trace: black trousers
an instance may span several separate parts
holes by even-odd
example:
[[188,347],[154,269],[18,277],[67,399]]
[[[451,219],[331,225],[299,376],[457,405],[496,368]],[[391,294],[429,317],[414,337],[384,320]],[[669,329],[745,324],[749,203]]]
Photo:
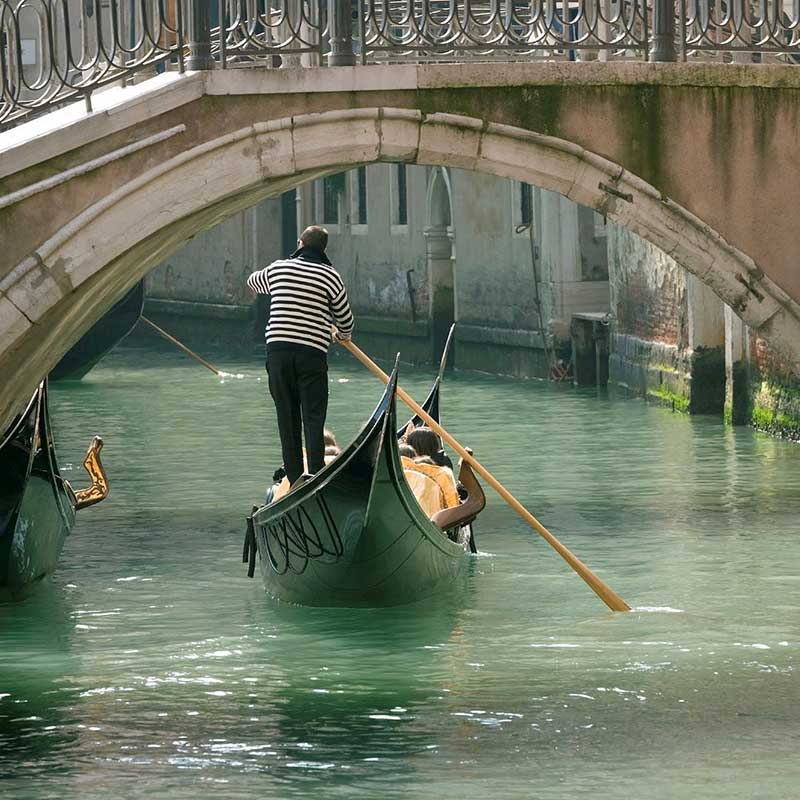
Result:
[[269,378],[269,387],[276,409],[284,464],[289,482],[294,483],[304,472],[301,431],[304,435],[309,473],[316,473],[324,467],[324,426],[327,412],[328,396],[327,355],[312,348],[299,348],[293,349],[267,349],[267,370]]

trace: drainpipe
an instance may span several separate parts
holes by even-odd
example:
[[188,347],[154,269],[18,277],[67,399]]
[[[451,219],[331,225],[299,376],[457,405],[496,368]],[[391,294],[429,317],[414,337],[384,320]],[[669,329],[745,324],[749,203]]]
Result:
[[540,289],[540,284],[537,267],[537,246],[534,239],[533,224],[529,223],[524,223],[515,227],[515,233],[521,233],[527,230],[529,234],[529,238],[532,269],[533,273],[534,301],[539,322],[539,329],[549,369],[552,370],[555,360],[554,354],[550,346],[548,332],[546,328]]

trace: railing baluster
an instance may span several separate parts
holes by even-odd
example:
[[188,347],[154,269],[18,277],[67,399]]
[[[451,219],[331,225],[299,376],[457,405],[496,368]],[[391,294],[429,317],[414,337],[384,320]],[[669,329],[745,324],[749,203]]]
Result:
[[329,0],[328,7],[328,13],[330,48],[327,60],[328,66],[353,66],[355,62],[355,55],[353,49],[352,22],[352,10],[350,0]]
[[214,65],[211,53],[210,4],[213,0],[191,0],[190,10],[191,16],[190,24],[189,55],[187,62],[187,67],[190,71],[197,70],[206,70],[213,69]]
[[651,60],[657,62],[675,62],[675,49],[674,45],[675,29],[674,0],[653,0],[652,31],[652,48],[650,52]]

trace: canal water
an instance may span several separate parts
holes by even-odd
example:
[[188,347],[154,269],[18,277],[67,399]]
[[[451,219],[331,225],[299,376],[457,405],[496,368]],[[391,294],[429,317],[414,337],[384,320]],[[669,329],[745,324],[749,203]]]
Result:
[[[245,517],[280,459],[276,429],[260,362],[221,362],[235,376],[220,380],[178,354],[129,348],[115,352],[81,383],[53,385],[52,412],[65,476],[82,485],[81,457],[92,434],[103,433],[112,494],[103,504],[80,513],[55,577],[24,603],[0,606],[0,789],[4,798],[288,798],[513,798],[796,798],[800,793],[800,447],[765,436],[570,387],[466,374],[446,378],[443,420],[552,531],[636,608],[631,614],[612,615],[555,553],[492,494],[476,529],[480,550],[463,582],[447,595],[405,608],[359,611],[286,607],[266,597],[259,580],[249,581],[240,559]],[[330,422],[342,442],[353,437],[381,394],[379,383],[352,361],[332,363]],[[401,383],[421,400],[432,380],[432,372],[405,368]]]

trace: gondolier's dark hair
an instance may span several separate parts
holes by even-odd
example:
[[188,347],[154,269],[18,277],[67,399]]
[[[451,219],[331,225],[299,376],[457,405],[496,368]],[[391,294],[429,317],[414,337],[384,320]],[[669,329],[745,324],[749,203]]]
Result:
[[300,238],[303,243],[303,246],[317,251],[323,254],[326,249],[329,235],[327,230],[321,226],[313,225],[305,228]]

